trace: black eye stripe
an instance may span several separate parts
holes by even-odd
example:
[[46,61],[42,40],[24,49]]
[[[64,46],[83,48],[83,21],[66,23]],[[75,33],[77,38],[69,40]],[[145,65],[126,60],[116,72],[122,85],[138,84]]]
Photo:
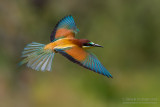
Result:
[[88,46],[88,43],[84,43],[83,46]]
[[92,44],[88,43],[84,43],[83,46],[94,46]]

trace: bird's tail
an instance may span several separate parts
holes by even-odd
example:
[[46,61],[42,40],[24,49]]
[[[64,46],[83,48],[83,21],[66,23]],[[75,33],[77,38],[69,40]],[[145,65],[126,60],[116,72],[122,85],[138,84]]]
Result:
[[44,49],[45,45],[43,44],[38,43],[34,42],[33,42],[29,44],[25,47],[23,52],[22,53],[22,57],[24,57],[24,59],[18,64],[21,65],[27,63],[27,66],[35,70],[40,71],[51,71],[52,59],[53,61],[54,55],[55,53],[51,50]]

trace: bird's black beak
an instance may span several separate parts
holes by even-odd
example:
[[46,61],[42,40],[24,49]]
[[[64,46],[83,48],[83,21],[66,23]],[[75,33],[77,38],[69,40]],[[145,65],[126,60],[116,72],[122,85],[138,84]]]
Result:
[[102,47],[102,48],[104,47],[98,44],[95,44],[92,46],[97,47]]

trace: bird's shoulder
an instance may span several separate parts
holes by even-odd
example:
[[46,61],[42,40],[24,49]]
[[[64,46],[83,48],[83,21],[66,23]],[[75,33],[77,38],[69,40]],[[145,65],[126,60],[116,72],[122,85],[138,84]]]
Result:
[[54,42],[56,45],[54,48],[57,49],[61,49],[65,48],[78,46],[75,41],[77,40],[73,38],[62,38],[64,39],[60,39]]

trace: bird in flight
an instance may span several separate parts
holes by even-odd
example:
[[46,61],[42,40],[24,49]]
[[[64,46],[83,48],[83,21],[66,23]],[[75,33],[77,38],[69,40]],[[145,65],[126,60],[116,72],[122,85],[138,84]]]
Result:
[[51,34],[50,39],[51,42],[48,44],[42,44],[35,42],[28,44],[27,45],[24,49],[21,56],[25,58],[20,62],[20,65],[27,63],[27,67],[31,68],[37,71],[51,71],[52,60],[53,60],[55,53],[58,53],[62,55],[71,61],[83,67],[108,77],[109,78],[111,77],[112,79],[112,76],[107,69],[103,66],[95,55],[87,51],[87,49],[94,47],[103,47],[100,45],[96,44],[91,41],[87,39],[76,39],[75,36],[79,31],[79,30],[76,25],[72,16],[70,15],[61,19],[56,25],[54,29]]

